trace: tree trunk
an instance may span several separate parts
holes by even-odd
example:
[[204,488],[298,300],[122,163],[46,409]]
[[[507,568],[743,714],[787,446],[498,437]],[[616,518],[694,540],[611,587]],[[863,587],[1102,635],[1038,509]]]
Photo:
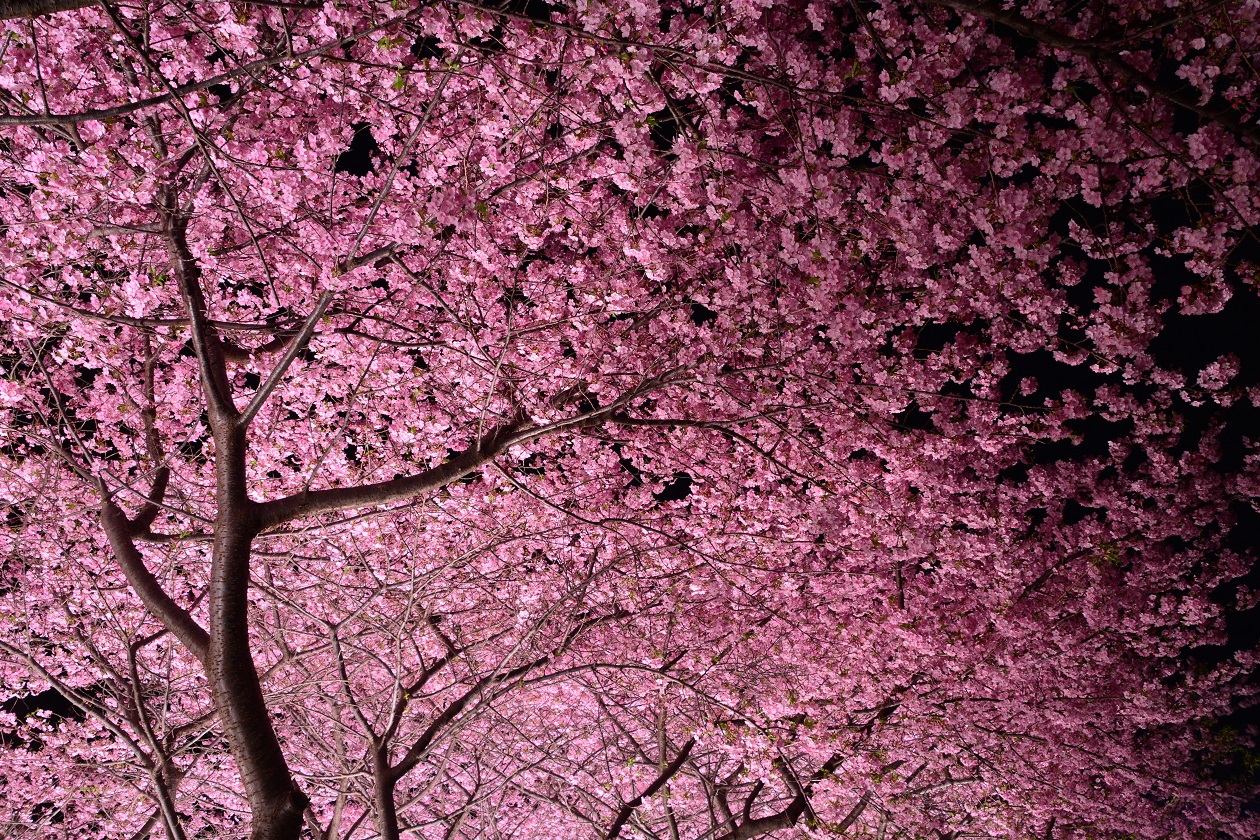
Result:
[[95,4],[95,0],[0,0],[0,20],[23,18],[32,18],[64,11],[81,8]]
[[296,840],[301,832],[303,810],[309,802],[294,783],[270,720],[251,651],[247,619],[251,545],[257,530],[255,506],[245,492],[245,439],[243,430],[235,429],[216,435],[218,516],[216,522],[209,596],[210,640],[207,674],[228,743],[236,761],[253,817],[251,840]]
[[393,769],[389,766],[386,747],[382,746],[374,751],[372,767],[374,787],[374,797],[377,815],[377,827],[382,840],[399,840],[399,828],[395,800],[395,780]]

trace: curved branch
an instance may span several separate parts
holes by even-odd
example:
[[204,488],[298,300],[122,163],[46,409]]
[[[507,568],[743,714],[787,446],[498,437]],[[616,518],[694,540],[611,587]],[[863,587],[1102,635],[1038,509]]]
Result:
[[170,471],[168,467],[163,466],[156,471],[154,482],[147,501],[131,523],[131,532],[145,532],[149,531],[157,516],[163,508],[163,501],[169,481]]
[[491,429],[475,443],[443,464],[420,473],[385,481],[343,488],[307,491],[260,504],[257,511],[260,530],[267,530],[297,518],[333,511],[367,507],[412,499],[435,490],[476,470],[512,447],[562,432],[592,427],[606,422],[635,398],[673,381],[681,368],[647,379],[625,392],[607,406],[569,418],[542,425],[531,425],[523,414]]
[[[776,813],[756,818],[750,818],[751,796],[746,804],[741,822],[730,831],[717,840],[750,840],[773,831],[793,827],[808,808],[808,796],[814,784],[831,774],[838,768],[842,760],[841,754],[836,753],[803,785],[792,784],[795,795],[786,807]],[[845,828],[851,825],[866,807],[868,798],[864,798],[845,821]]]
[[132,539],[135,526],[114,502],[106,500],[101,509],[101,523],[120,566],[132,587],[151,614],[161,622],[202,663],[206,663],[209,641],[208,634],[192,617],[169,596],[146,566]]

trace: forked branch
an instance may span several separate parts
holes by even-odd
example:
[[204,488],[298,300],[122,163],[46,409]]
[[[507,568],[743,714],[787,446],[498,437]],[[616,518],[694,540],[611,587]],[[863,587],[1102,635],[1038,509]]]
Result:
[[663,769],[655,780],[636,797],[622,806],[606,836],[606,840],[615,840],[636,809],[642,805],[644,801],[662,788],[683,766],[695,745],[695,741],[693,737],[685,743],[673,761]]
[[[755,818],[751,817],[751,807],[755,797],[755,793],[748,798],[740,822],[717,840],[750,840],[776,830],[794,827],[809,806],[808,797],[815,783],[835,772],[842,760],[841,754],[836,753],[803,784],[793,783],[794,795],[785,807],[775,813]],[[861,806],[864,810],[866,802],[862,801]],[[756,787],[754,791],[759,792],[760,788]]]

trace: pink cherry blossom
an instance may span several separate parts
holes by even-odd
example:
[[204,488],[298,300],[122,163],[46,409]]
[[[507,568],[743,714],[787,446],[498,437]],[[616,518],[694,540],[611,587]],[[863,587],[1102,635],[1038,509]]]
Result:
[[94,838],[674,838],[1251,837],[1256,653],[1238,628],[1255,613],[1254,546],[1260,455],[1244,430],[1260,406],[1255,349],[1260,5],[1123,0],[1102,4],[786,0],[480,3],[476,0],[91,4],[81,0],[0,1],[0,751],[1,819],[15,836]]

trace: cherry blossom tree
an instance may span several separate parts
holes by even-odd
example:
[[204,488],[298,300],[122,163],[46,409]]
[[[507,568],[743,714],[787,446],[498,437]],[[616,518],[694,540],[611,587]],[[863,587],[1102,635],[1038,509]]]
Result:
[[426,838],[1085,837],[1253,837],[1255,652],[1238,619],[1252,616],[1260,455],[1246,432],[1260,402],[1254,343],[1260,198],[1260,2],[1011,3],[958,0],[486,3],[459,0],[175,2],[0,1],[0,494],[7,516],[0,543],[0,769],[6,837]]

